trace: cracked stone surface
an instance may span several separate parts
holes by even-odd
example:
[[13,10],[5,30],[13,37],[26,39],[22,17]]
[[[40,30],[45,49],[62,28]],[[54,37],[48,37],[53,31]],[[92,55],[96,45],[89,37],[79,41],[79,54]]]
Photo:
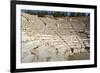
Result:
[[22,37],[21,44],[22,48],[21,49],[21,59],[22,63],[39,62],[57,61],[63,61],[78,60],[82,60],[89,59],[90,57],[90,51],[89,53],[90,47],[90,41],[89,43],[90,36],[89,38],[90,32],[90,28],[89,18],[88,16],[80,17],[60,17],[56,18],[48,16],[43,17],[39,17],[36,15],[32,15],[24,13],[22,13],[21,18]]

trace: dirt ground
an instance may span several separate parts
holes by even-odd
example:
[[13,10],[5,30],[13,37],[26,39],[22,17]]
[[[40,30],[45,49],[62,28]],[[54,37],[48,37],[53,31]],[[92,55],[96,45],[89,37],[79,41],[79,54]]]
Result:
[[81,52],[83,53],[76,53],[72,56],[69,56],[68,60],[70,61],[71,60],[86,60],[90,59],[90,53],[86,52]]

